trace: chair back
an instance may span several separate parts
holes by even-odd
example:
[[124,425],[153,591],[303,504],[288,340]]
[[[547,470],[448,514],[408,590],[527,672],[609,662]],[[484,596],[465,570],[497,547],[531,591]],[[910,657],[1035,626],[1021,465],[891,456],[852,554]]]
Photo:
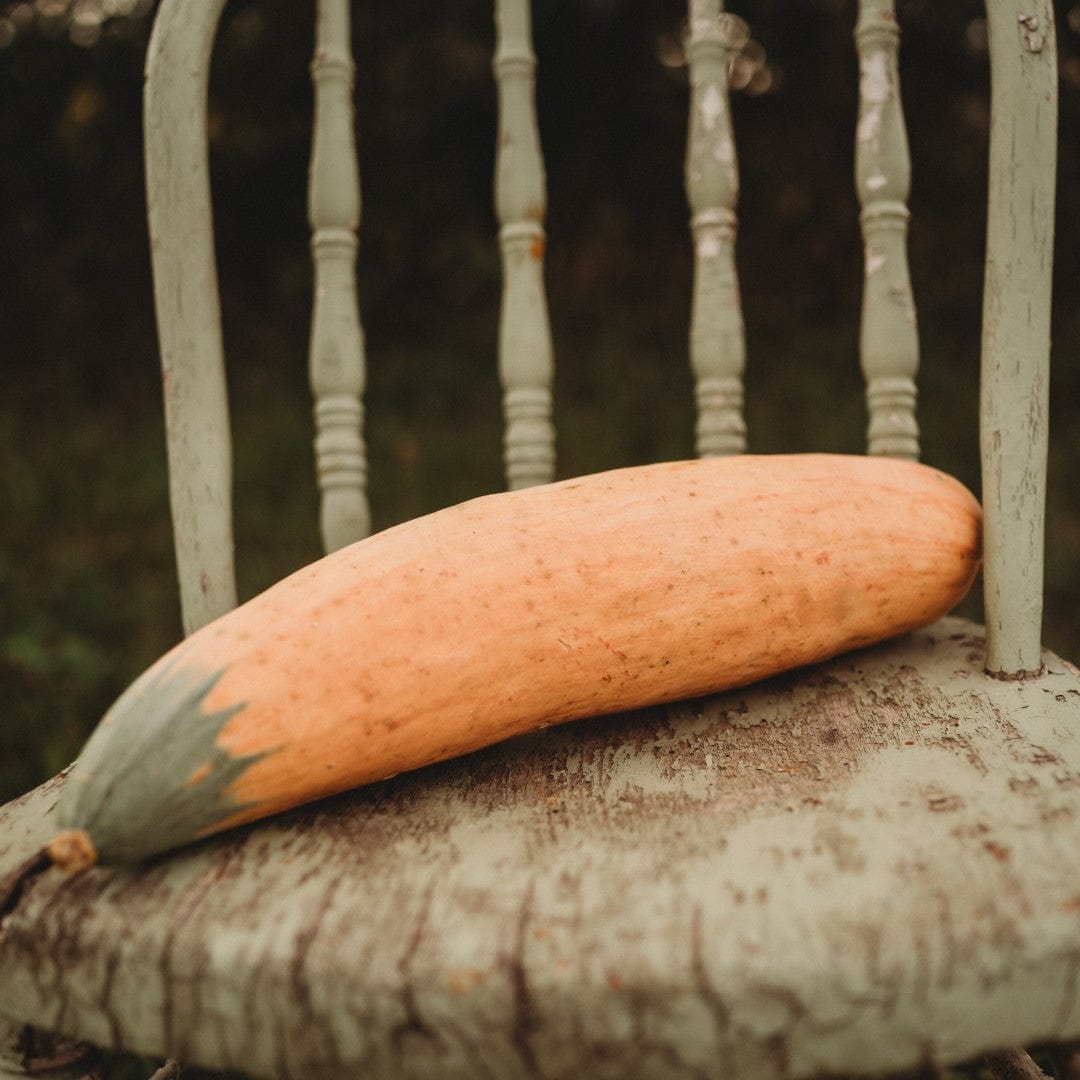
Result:
[[[1053,10],[1048,0],[1018,14],[1015,4],[986,0],[992,79],[989,197],[981,368],[981,447],[985,536],[984,586],[989,673],[1019,678],[1039,670],[1047,442],[1050,295],[1056,160],[1057,82]],[[231,452],[207,160],[207,86],[211,51],[224,0],[162,0],[148,53],[145,107],[148,206],[169,447],[170,488],[185,629],[188,633],[236,605],[231,514]],[[323,543],[328,552],[367,535],[366,459],[362,435],[365,357],[355,278],[360,197],[352,98],[349,0],[319,0],[314,62],[315,114],[308,204],[315,271],[309,366],[316,420],[315,452]],[[493,66],[499,94],[494,195],[504,279],[498,342],[505,420],[504,458],[509,489],[551,481],[556,473],[552,414],[553,348],[543,279],[546,194],[534,96],[535,68],[529,0],[495,0],[496,44]],[[855,176],[864,244],[864,281],[860,351],[868,412],[867,453],[918,458],[915,379],[919,357],[916,315],[907,262],[907,206],[911,167],[900,96],[897,58],[900,33],[892,0],[860,0],[855,36],[860,73]],[[721,0],[690,0],[687,41],[690,88],[685,178],[695,259],[688,350],[696,387],[698,454],[739,453],[746,449],[743,379],[745,344],[735,261],[738,166],[729,108],[729,71],[747,36],[744,22],[724,12]]]

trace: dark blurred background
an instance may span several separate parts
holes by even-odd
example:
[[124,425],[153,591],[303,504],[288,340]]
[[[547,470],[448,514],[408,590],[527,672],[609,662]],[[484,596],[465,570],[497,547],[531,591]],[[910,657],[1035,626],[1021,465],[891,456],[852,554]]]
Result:
[[[159,383],[145,226],[140,124],[141,68],[154,5],[148,0],[0,0],[0,803],[66,765],[113,696],[181,634],[169,527]],[[494,35],[489,0],[354,4],[363,209],[359,276],[368,354],[367,427],[374,520],[377,528],[501,486],[500,425],[494,350],[500,279],[491,196],[495,96],[489,69]],[[684,7],[671,0],[535,0],[539,114],[550,196],[547,274],[557,361],[556,399],[561,475],[693,454],[687,343],[690,253],[682,179],[687,83],[680,47]],[[741,167],[739,259],[748,337],[747,407],[752,451],[861,450],[865,420],[856,351],[862,256],[852,181],[857,72],[852,40],[855,0],[746,0],[732,5],[753,34],[732,100]],[[247,597],[318,554],[305,352],[311,287],[304,191],[310,135],[311,3],[236,0],[223,17],[211,87],[212,167],[235,446],[236,519],[241,593]],[[920,414],[926,459],[978,489],[977,382],[986,173],[988,79],[985,24],[980,3],[900,0],[902,85],[914,165],[910,254],[923,349]],[[1080,2],[1056,3],[1062,86],[1046,642],[1080,660],[1080,363]]]

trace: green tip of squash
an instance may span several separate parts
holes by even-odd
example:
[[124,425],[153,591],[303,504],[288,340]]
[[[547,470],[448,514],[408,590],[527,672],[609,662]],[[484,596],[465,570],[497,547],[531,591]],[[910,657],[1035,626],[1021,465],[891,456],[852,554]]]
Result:
[[76,874],[91,868],[97,862],[97,852],[87,833],[79,828],[59,832],[46,849],[49,857],[58,868],[69,874]]

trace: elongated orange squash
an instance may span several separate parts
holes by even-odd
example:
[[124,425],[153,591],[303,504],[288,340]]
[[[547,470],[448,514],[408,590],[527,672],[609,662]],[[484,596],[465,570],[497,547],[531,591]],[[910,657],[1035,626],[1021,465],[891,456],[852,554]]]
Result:
[[965,594],[979,566],[981,513],[977,501],[959,482],[926,466],[886,459],[824,455],[727,457],[629,468],[467,502],[385,531],[306,567],[185,640],[142,675],[105,716],[68,777],[59,809],[64,832],[50,849],[61,866],[135,860],[237,824],[555,723],[730,688],[916,628],[938,618]]

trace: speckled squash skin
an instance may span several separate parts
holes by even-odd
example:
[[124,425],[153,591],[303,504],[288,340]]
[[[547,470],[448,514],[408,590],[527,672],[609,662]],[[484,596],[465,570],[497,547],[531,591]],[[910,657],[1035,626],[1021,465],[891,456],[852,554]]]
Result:
[[59,811],[63,826],[84,832],[102,861],[132,861],[249,820],[552,724],[707,693],[748,683],[926,625],[954,606],[970,587],[979,567],[981,514],[977,501],[959,482],[927,466],[889,459],[827,455],[774,455],[706,459],[629,468],[477,499],[392,528],[302,569],[188,638],[142,675],[107,714],[77,762]]

